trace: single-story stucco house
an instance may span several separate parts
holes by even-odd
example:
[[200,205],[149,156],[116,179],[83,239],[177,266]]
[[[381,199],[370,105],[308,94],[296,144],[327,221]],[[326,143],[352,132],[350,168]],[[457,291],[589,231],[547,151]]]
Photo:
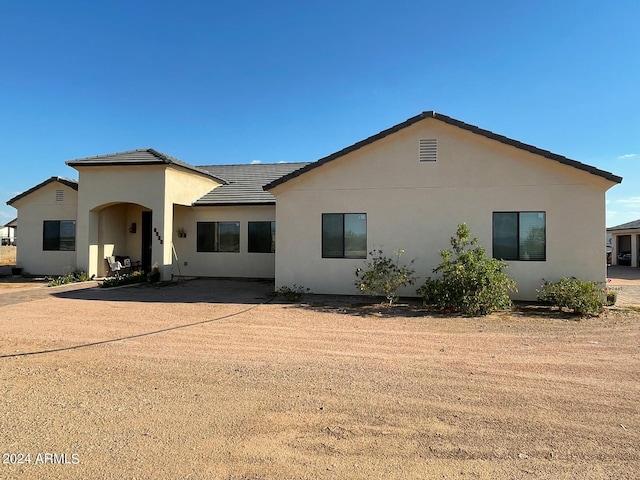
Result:
[[3,225],[0,229],[0,245],[4,246],[11,245],[15,245],[16,239],[17,217]]
[[607,228],[607,233],[611,235],[611,264],[616,265],[624,265],[636,267],[640,267],[640,219],[612,227]]
[[[316,293],[355,294],[355,269],[365,265],[371,249],[380,249],[389,255],[401,248],[407,261],[415,259],[414,267],[421,278],[431,275],[458,224],[465,221],[490,255],[509,261],[508,273],[518,284],[517,299],[534,299],[541,282],[572,275],[586,280],[605,281],[607,268],[602,253],[605,231],[605,192],[623,179],[616,175],[431,111],[425,112],[313,163],[296,163],[194,166],[151,149],[138,150],[73,160],[66,163],[78,171],[79,181],[53,177],[6,202],[17,209],[20,238],[17,263],[28,273],[57,274],[74,267],[99,276],[108,274],[107,256],[126,255],[147,269],[157,264],[164,280],[176,275],[226,277],[275,278],[276,287],[300,285]],[[415,294],[411,288],[401,293]]]

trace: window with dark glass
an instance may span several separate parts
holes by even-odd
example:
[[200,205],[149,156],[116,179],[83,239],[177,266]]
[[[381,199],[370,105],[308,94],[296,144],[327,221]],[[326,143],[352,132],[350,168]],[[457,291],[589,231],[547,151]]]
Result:
[[43,221],[43,250],[48,251],[75,251],[76,222],[73,220],[64,221],[57,220],[53,221]]
[[259,222],[248,222],[248,252],[255,253],[271,253],[275,252],[275,221],[261,221]]
[[230,252],[235,253],[239,252],[239,247],[240,227],[239,222],[197,222],[197,252]]
[[493,212],[493,257],[498,259],[528,261],[546,261],[546,212]]
[[366,258],[367,254],[367,227],[366,214],[336,213],[322,214],[322,258]]

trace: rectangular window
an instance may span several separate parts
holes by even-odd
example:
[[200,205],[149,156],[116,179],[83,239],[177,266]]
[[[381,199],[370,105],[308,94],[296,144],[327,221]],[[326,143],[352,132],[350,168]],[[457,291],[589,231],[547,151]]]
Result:
[[75,251],[76,222],[72,220],[67,221],[43,221],[43,251]]
[[367,225],[366,214],[322,214],[322,258],[366,258],[367,254]]
[[240,226],[239,222],[197,222],[197,252],[231,252],[235,253],[239,252],[239,248]]
[[546,212],[493,212],[493,257],[505,260],[540,261],[546,261]]
[[248,252],[255,253],[275,253],[275,221],[262,221],[260,222],[248,222]]

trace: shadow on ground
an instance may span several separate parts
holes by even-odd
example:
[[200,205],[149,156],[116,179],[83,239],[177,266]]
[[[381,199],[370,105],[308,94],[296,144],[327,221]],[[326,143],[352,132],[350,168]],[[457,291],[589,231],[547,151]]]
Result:
[[260,304],[273,298],[274,282],[270,280],[242,280],[201,278],[156,284],[143,284],[112,288],[92,288],[50,293],[53,297],[93,301],[173,303],[219,303],[242,304]]

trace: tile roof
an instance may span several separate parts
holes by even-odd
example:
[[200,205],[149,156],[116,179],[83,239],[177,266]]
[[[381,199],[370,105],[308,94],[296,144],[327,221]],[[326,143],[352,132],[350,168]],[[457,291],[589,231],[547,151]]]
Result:
[[198,166],[212,175],[225,181],[225,184],[215,188],[194,203],[195,206],[201,206],[216,205],[220,206],[229,205],[275,204],[275,197],[263,189],[264,185],[308,165],[305,161],[297,163],[253,164],[220,165]]
[[157,151],[151,148],[126,151],[104,155],[76,159],[66,162],[66,164],[73,167],[80,166],[129,165],[139,165],[168,164],[177,166],[219,180],[218,178],[206,171],[176,158]]
[[615,183],[620,183],[623,178],[613,174],[551,152],[495,133],[432,111],[426,111],[403,122],[354,144],[330,155],[320,159],[299,170],[284,176],[268,184],[264,188],[268,190],[304,173],[361,148],[387,136],[425,119],[432,118],[468,131],[541,156],[604,178]]
[[32,193],[50,183],[54,182],[58,182],[71,188],[77,191],[78,189],[78,182],[75,180],[57,176],[53,176],[37,185],[18,195],[7,201],[7,205],[12,205],[16,201]]
[[629,222],[619,225],[613,227],[607,228],[607,231],[625,230],[634,229],[640,229],[640,219],[633,221]]

